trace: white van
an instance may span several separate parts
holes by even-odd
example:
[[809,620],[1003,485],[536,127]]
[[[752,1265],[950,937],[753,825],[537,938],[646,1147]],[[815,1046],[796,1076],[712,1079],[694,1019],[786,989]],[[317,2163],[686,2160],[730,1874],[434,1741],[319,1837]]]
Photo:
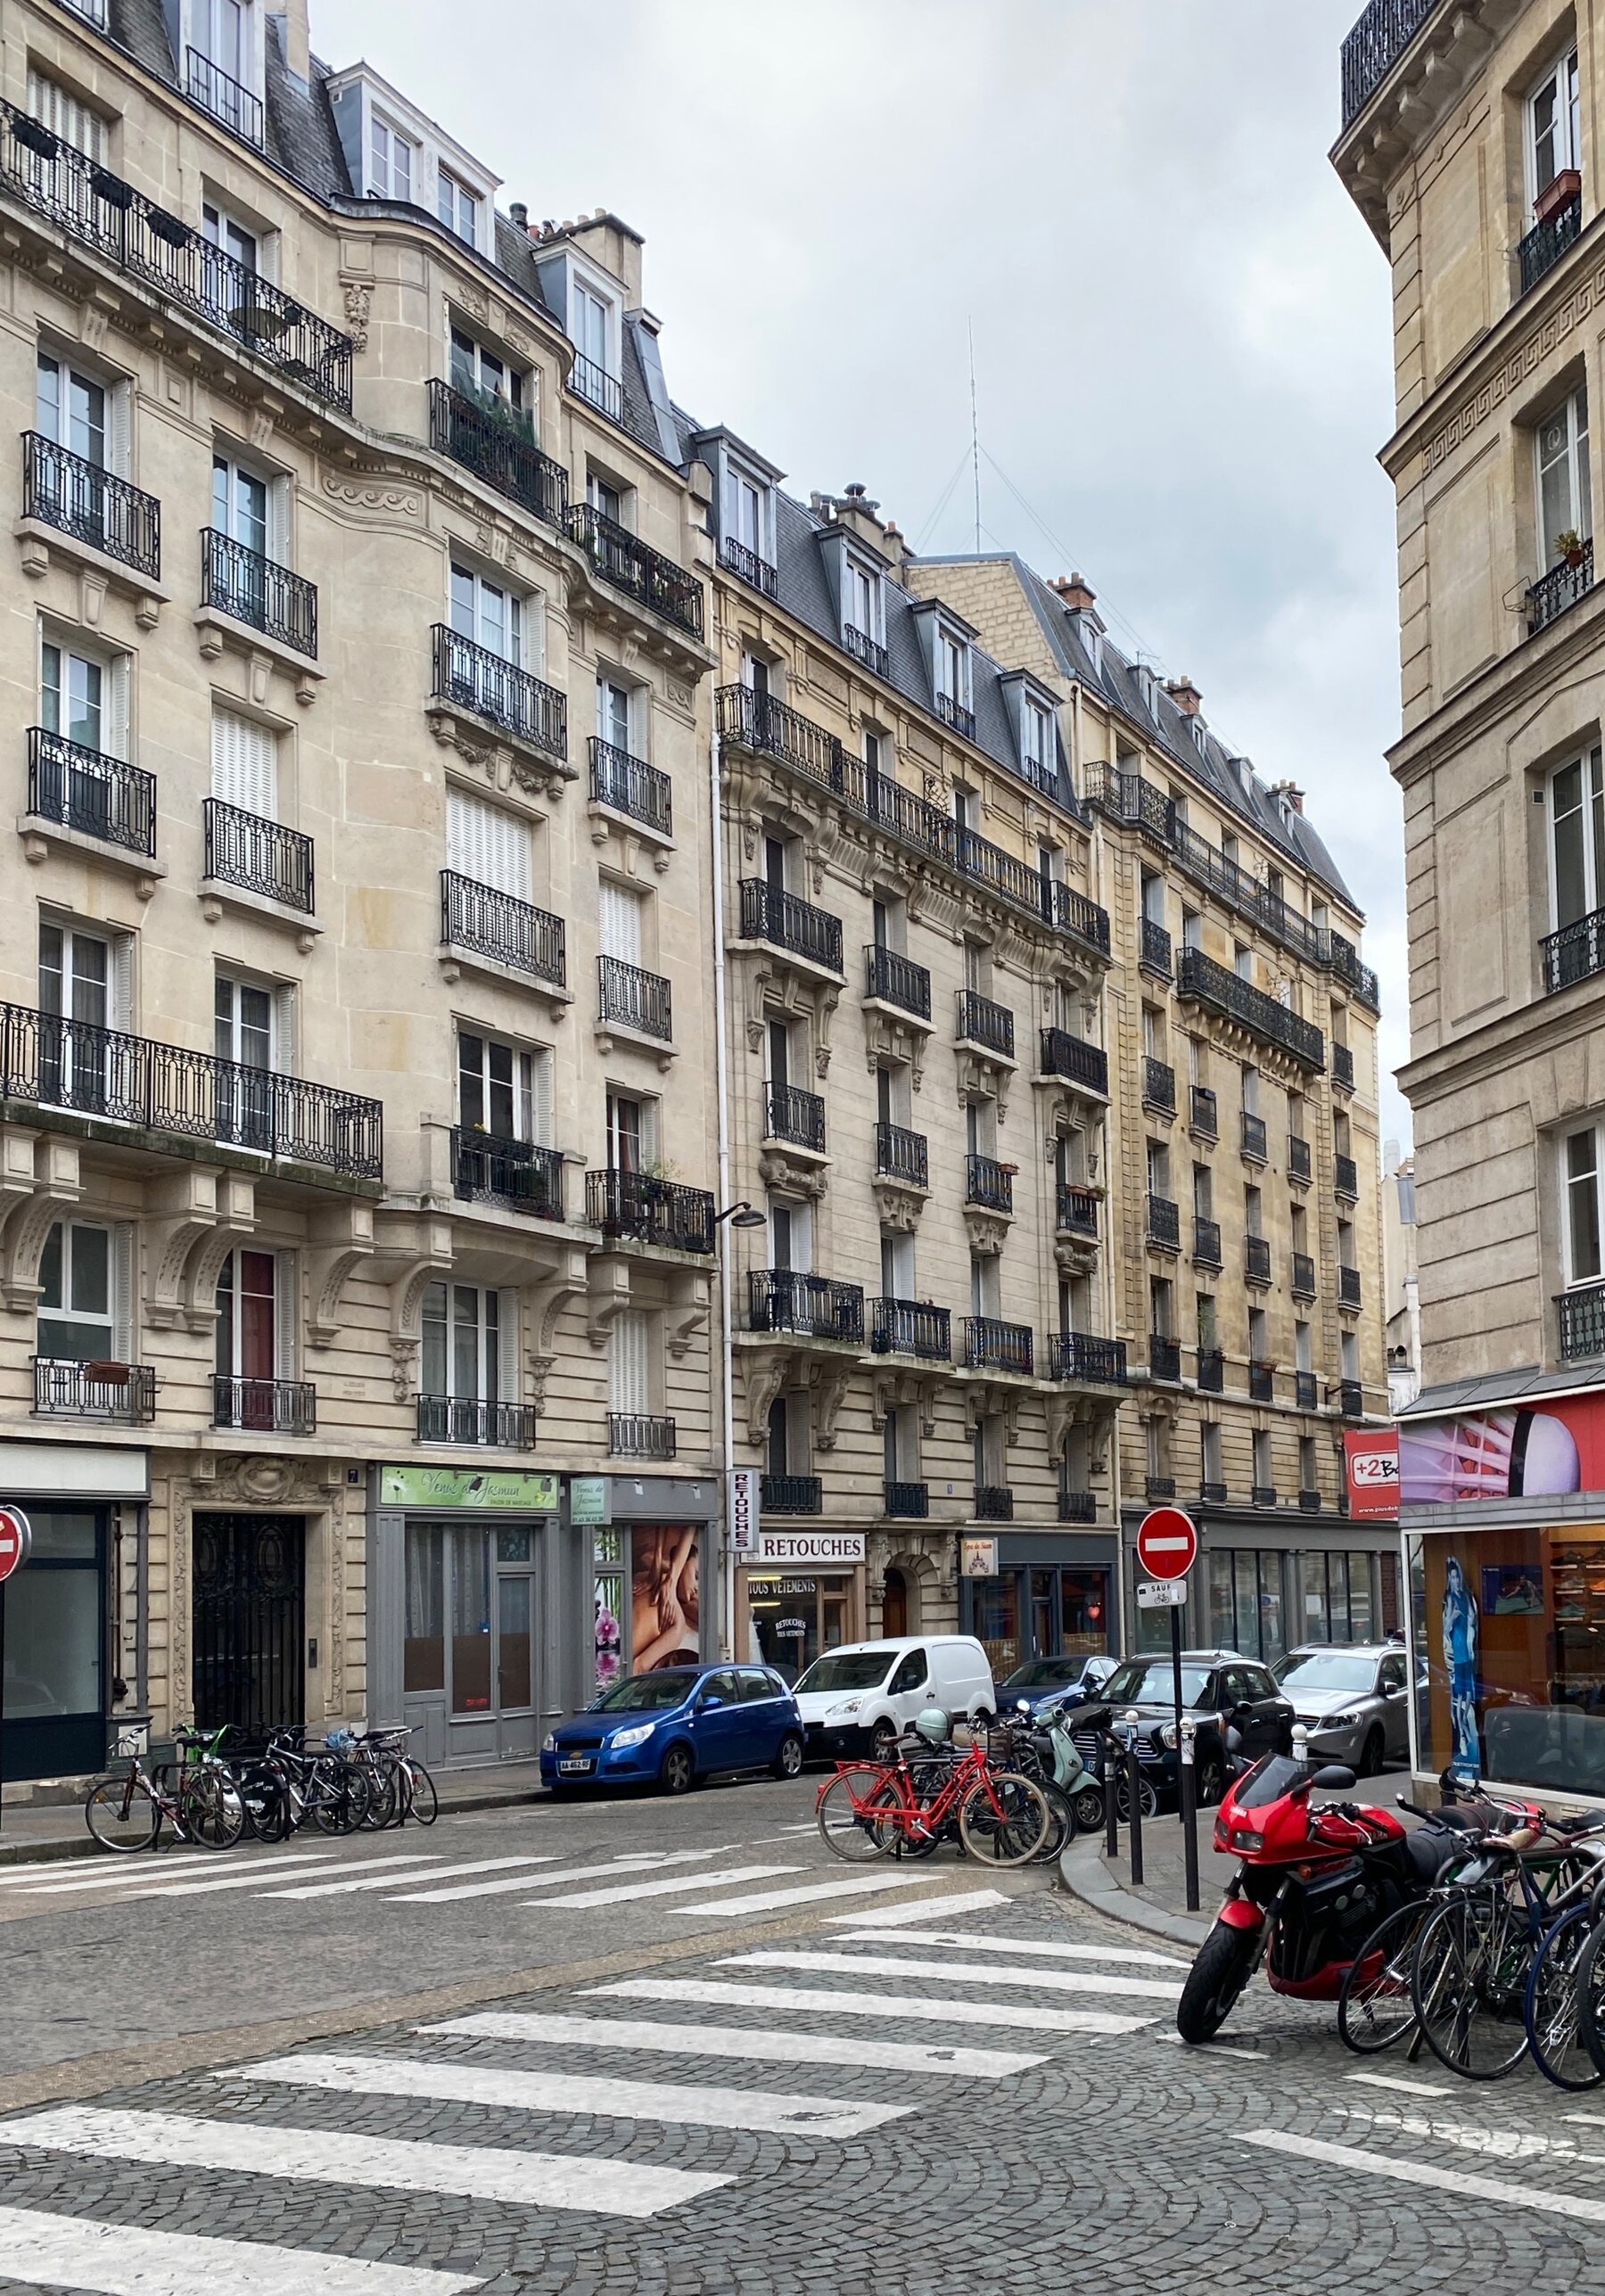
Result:
[[973,1637],[935,1634],[841,1645],[819,1656],[797,1681],[794,1691],[806,1729],[809,1757],[815,1759],[844,1758],[885,1747],[926,1707],[940,1706],[956,1722],[997,1713],[997,1696],[989,1663],[979,1642]]

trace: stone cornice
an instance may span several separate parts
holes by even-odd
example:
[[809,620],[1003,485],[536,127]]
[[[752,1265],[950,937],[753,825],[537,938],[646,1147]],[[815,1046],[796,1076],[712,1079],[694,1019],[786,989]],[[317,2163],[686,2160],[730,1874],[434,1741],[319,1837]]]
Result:
[[1432,1099],[1508,1072],[1517,1059],[1527,1061],[1547,1057],[1577,1039],[1597,1037],[1605,1020],[1605,974],[1560,992],[1514,1006],[1497,1019],[1404,1065],[1396,1072],[1398,1083],[1411,1099]]
[[1605,583],[1588,593],[1546,630],[1488,664],[1469,683],[1386,753],[1391,772],[1403,787],[1412,786],[1502,720],[1528,712],[1547,693],[1552,691],[1564,674],[1600,647],[1602,633],[1595,625],[1605,624]]

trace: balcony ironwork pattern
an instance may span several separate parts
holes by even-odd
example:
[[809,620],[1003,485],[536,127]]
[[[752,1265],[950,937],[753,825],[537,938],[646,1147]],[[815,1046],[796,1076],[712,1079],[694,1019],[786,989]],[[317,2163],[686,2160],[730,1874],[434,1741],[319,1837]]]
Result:
[[704,603],[701,584],[690,574],[588,504],[573,504],[567,514],[567,531],[572,539],[588,555],[599,578],[700,642],[704,633]]
[[1148,1242],[1170,1250],[1180,1250],[1180,1214],[1176,1202],[1150,1192],[1147,1197],[1146,1236]]
[[1359,1192],[1356,1160],[1347,1156],[1339,1155],[1334,1157],[1334,1193],[1336,1197],[1353,1202],[1357,1200]]
[[0,1005],[0,1097],[190,1139],[201,1139],[374,1180],[382,1177],[383,1109],[379,1101],[266,1069],[107,1029],[32,1008]]
[[1088,1189],[1066,1186],[1059,1188],[1057,1193],[1056,1219],[1057,1229],[1060,1231],[1095,1239],[1099,1233],[1098,1197]]
[[970,741],[975,738],[975,724],[974,712],[950,695],[939,691],[934,697],[934,710],[937,718]]
[[29,431],[23,435],[23,515],[64,533],[156,581],[160,572],[160,506],[157,498],[38,432]]
[[153,1366],[111,1361],[68,1361],[37,1356],[33,1359],[35,1413],[45,1416],[73,1416],[132,1424],[147,1423],[154,1419],[156,1378]]
[[775,1332],[861,1346],[864,1338],[864,1293],[860,1287],[793,1270],[757,1269],[748,1271],[749,1328],[754,1331]]
[[1296,1135],[1288,1134],[1287,1145],[1287,1168],[1289,1180],[1309,1181],[1312,1170],[1310,1142]]
[[1013,1212],[1013,1169],[988,1156],[971,1154],[967,1156],[965,1203],[1008,1215]]
[[1269,1238],[1249,1233],[1245,1239],[1245,1271],[1247,1281],[1257,1283],[1269,1283],[1271,1280],[1271,1247]]
[[1346,130],[1403,53],[1437,4],[1437,0],[1372,0],[1344,41],[1341,62],[1342,122]]
[[1150,1056],[1144,1056],[1142,1075],[1142,1103],[1145,1108],[1168,1115],[1175,1112],[1175,1074],[1173,1066]]
[[1218,1138],[1218,1106],[1215,1093],[1212,1089],[1193,1085],[1189,1092],[1189,1129],[1202,1139],[1213,1141]]
[[841,634],[841,640],[844,649],[875,674],[884,679],[888,676],[889,660],[886,647],[866,633],[850,624],[844,624]]
[[314,854],[312,839],[303,834],[210,797],[203,802],[205,878],[250,891],[309,916],[315,906]]
[[891,948],[876,942],[866,948],[866,994],[928,1022],[931,1015],[931,977],[928,969]]
[[872,1303],[871,1349],[873,1353],[900,1354],[933,1362],[951,1362],[951,1318],[949,1310],[928,1304],[881,1297]]
[[599,1017],[603,1025],[621,1026],[667,1043],[672,1040],[671,990],[668,979],[605,955],[598,957]]
[[1295,1400],[1296,1409],[1305,1411],[1312,1411],[1319,1408],[1319,1389],[1317,1377],[1313,1371],[1296,1370],[1295,1374]]
[[1178,1384],[1181,1378],[1181,1350],[1179,1342],[1172,1336],[1150,1333],[1148,1349],[1148,1366],[1150,1380]]
[[745,879],[740,885],[742,938],[761,940],[838,975],[843,973],[843,930],[841,919],[761,879]]
[[312,582],[212,528],[202,529],[202,605],[226,614],[312,660],[317,656],[317,592]]
[[1145,1476],[1145,1497],[1151,1501],[1172,1501],[1175,1498],[1176,1485],[1174,1476],[1155,1474]]
[[826,1144],[826,1113],[823,1097],[795,1086],[769,1086],[765,1098],[765,1137],[822,1153]]
[[1274,1367],[1272,1362],[1261,1360],[1250,1360],[1248,1366],[1248,1389],[1251,1401],[1268,1403],[1274,1401]]
[[656,1461],[672,1460],[676,1455],[677,1441],[676,1422],[671,1416],[608,1411],[608,1451],[611,1455]]
[[922,1482],[888,1482],[884,1485],[884,1512],[891,1519],[926,1519],[929,1513],[928,1485]]
[[1291,1254],[1290,1264],[1291,1268],[1290,1288],[1294,1297],[1312,1299],[1316,1296],[1315,1267],[1313,1255],[1296,1251]]
[[1050,1336],[1051,1376],[1057,1379],[1124,1386],[1127,1383],[1126,1346],[1124,1341],[1076,1332],[1062,1332]]
[[1034,1337],[1031,1327],[988,1316],[970,1316],[964,1320],[964,1362],[967,1367],[1002,1371],[1032,1377],[1034,1364]]
[[760,1507],[763,1513],[798,1516],[818,1515],[822,1510],[823,1495],[822,1478],[815,1475],[765,1474],[761,1477]]
[[1014,1518],[1014,1493],[1011,1487],[979,1485],[974,1487],[974,1520],[1007,1523]]
[[1555,1296],[1561,1360],[1573,1361],[1605,1355],[1605,1282],[1577,1286]]
[[1363,1417],[1363,1397],[1362,1382],[1352,1379],[1345,1379],[1339,1382],[1339,1411],[1342,1417],[1348,1420],[1358,1420]]
[[1268,1160],[1268,1139],[1265,1119],[1245,1108],[1240,1113],[1241,1133],[1240,1137],[1241,1151],[1244,1156],[1263,1163]]
[[1319,1489],[1301,1489],[1298,1494],[1298,1506],[1301,1512],[1318,1515],[1321,1510],[1321,1494]]
[[967,988],[957,992],[957,1035],[959,1041],[973,1043],[1011,1061],[1015,1058],[1015,1029],[1013,1014],[1002,1006]]
[[1206,1479],[1200,1483],[1200,1499],[1203,1503],[1224,1505],[1228,1497],[1228,1486],[1223,1481]]
[[1140,966],[1165,979],[1170,979],[1172,969],[1172,941],[1170,934],[1159,924],[1145,917],[1140,922]]
[[251,90],[227,73],[210,57],[190,46],[185,51],[185,95],[222,125],[259,151],[264,146],[264,111],[261,100]]
[[1344,1264],[1338,1267],[1338,1302],[1343,1306],[1358,1308],[1362,1303],[1361,1271],[1355,1266]]
[[492,1203],[538,1218],[556,1221],[564,1219],[564,1157],[560,1150],[477,1131],[454,1127],[450,1135],[453,1191],[460,1201]]
[[1527,592],[1528,636],[1535,636],[1551,625],[1593,588],[1594,577],[1594,543],[1592,537],[1585,539],[1574,564],[1562,560],[1529,586]]
[[536,1415],[532,1407],[511,1403],[421,1394],[416,1402],[416,1431],[418,1442],[468,1446],[530,1450],[535,1444]]
[[544,523],[561,530],[568,514],[567,473],[563,465],[539,450],[529,421],[498,395],[473,398],[438,377],[429,383],[431,447],[445,454],[491,488]]
[[29,729],[29,814],[132,852],[152,857],[155,850],[156,781],[150,773],[37,727]]
[[778,572],[776,567],[746,546],[728,537],[721,539],[720,555],[721,564],[766,597],[773,599],[778,596]]
[[1048,1027],[1041,1031],[1041,1074],[1079,1084],[1103,1097],[1107,1095],[1107,1057],[1104,1049],[1078,1038],[1058,1027]]
[[317,1433],[317,1387],[311,1383],[213,1374],[212,1425],[217,1428],[309,1436]]
[[443,943],[482,957],[562,989],[566,982],[566,933],[564,920],[522,900],[449,869],[440,871]]
[[1321,1030],[1198,950],[1184,947],[1177,961],[1178,992],[1210,1007],[1288,1055],[1298,1065],[1317,1074],[1325,1065],[1325,1041]]
[[1197,1351],[1197,1385],[1200,1392],[1218,1394],[1223,1392],[1224,1356],[1220,1348],[1201,1348]]
[[877,1175],[923,1189],[928,1188],[928,1147],[926,1136],[888,1123],[877,1123],[875,1137],[875,1169]]
[[1347,1045],[1334,1042],[1331,1050],[1331,1074],[1334,1086],[1352,1090],[1354,1086],[1354,1066],[1352,1048]]
[[1277,1491],[1274,1485],[1254,1485],[1251,1491],[1252,1504],[1263,1508],[1274,1508],[1277,1503]]
[[1061,1483],[1058,1492],[1058,1519],[1062,1522],[1091,1523],[1096,1520],[1097,1504],[1096,1494],[1090,1491],[1074,1489]]
[[1517,254],[1521,295],[1528,293],[1578,238],[1582,226],[1582,200],[1580,189],[1552,215],[1537,222],[1517,244]]
[[652,1245],[705,1255],[714,1249],[714,1198],[711,1193],[641,1172],[611,1167],[586,1173],[587,1221],[608,1237],[621,1237]]
[[527,671],[443,625],[432,626],[432,697],[495,724],[514,739],[564,761],[567,756],[566,696]]
[[1193,1259],[1196,1265],[1207,1269],[1219,1270],[1222,1265],[1222,1235],[1219,1223],[1214,1220],[1195,1214],[1193,1226]]
[[1541,941],[1545,990],[1552,993],[1605,970],[1605,909],[1600,909],[1563,926]]
[[589,742],[589,790],[592,802],[606,805],[665,836],[672,834],[671,784],[668,774],[594,735]]
[[568,381],[572,390],[614,423],[622,425],[623,418],[622,384],[620,379],[597,362],[582,354],[576,354]]

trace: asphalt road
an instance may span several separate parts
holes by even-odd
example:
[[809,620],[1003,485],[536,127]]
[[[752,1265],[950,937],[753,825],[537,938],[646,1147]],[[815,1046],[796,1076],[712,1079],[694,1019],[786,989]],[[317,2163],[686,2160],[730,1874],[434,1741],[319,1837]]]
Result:
[[[1502,2283],[1605,2292],[1605,2102],[1551,2090],[1527,2070],[1493,2087],[1463,2085],[1429,2061],[1361,2063],[1338,2047],[1330,2010],[1251,1992],[1214,2050],[1181,2048],[1171,2019],[1183,1958],[1065,1899],[1041,1872],[989,1878],[946,1853],[912,1871],[842,1866],[807,1832],[812,1786],[741,1785],[689,1798],[446,1818],[432,1833],[151,1862],[74,1896],[59,1872],[0,1886],[0,2291],[105,2290],[124,2296],[936,2296],[1103,2283],[1159,2296],[1292,2289],[1380,2296]],[[887,1882],[853,1897],[791,1893]],[[373,1859],[414,1854],[429,1864],[379,1868]]]

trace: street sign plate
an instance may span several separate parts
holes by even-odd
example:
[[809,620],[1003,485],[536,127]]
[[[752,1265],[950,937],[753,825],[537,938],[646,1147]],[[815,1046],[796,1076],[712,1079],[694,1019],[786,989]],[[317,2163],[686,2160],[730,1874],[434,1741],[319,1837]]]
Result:
[[1153,1509],[1145,1516],[1136,1535],[1137,1559],[1153,1580],[1183,1579],[1198,1557],[1199,1537],[1191,1518],[1181,1509],[1168,1506]]
[[4,1583],[17,1572],[27,1560],[31,1547],[31,1528],[28,1517],[15,1507],[0,1507],[0,1583]]
[[1160,1608],[1184,1609],[1187,1599],[1186,1579],[1139,1582],[1136,1592],[1138,1607],[1145,1609]]

